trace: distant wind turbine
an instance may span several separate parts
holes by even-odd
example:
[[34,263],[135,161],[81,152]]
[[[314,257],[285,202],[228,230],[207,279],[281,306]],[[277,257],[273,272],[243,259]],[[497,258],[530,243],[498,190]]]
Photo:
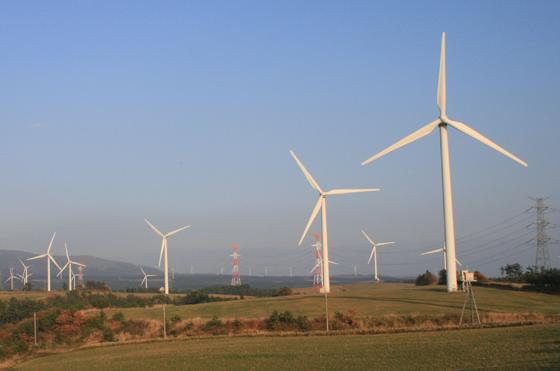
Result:
[[169,285],[168,264],[167,243],[167,239],[172,235],[180,231],[190,227],[190,225],[171,232],[165,235],[164,235],[145,219],[146,222],[151,226],[153,230],[163,238],[158,267],[162,266],[161,265],[162,254],[165,252],[164,266],[165,274],[165,294],[169,294]]
[[12,292],[14,289],[14,287],[13,280],[16,279],[18,278],[14,276],[13,271],[14,269],[12,265],[10,268],[10,276],[5,282],[11,281],[11,288]]
[[[443,251],[444,255],[444,267],[447,272],[447,260],[446,247],[444,243],[444,247],[439,249],[423,253],[420,255],[425,255],[439,252]],[[456,263],[462,266],[462,264],[456,259],[455,258]]]
[[31,260],[40,258],[47,257],[47,291],[51,291],[50,267],[50,263],[51,261],[60,269],[61,269],[54,259],[50,254],[50,250],[52,246],[56,232],[55,231],[52,238],[48,248],[47,253],[42,255],[27,259],[27,260]]
[[446,114],[446,75],[445,52],[445,33],[443,33],[442,38],[439,79],[438,87],[437,102],[440,112],[439,118],[426,126],[420,129],[362,163],[364,165],[396,149],[420,138],[432,132],[435,128],[439,126],[442,176],[443,200],[444,210],[444,236],[447,249],[447,265],[449,269],[447,276],[447,291],[452,292],[457,291],[456,267],[454,263],[456,258],[453,212],[452,204],[451,181],[449,159],[449,153],[447,129],[448,125],[473,138],[483,143],[527,167],[527,164],[507,151],[503,149],[474,130],[462,123],[455,121],[449,119]]
[[375,281],[377,282],[379,281],[377,269],[377,246],[392,244],[395,242],[393,242],[377,243],[377,244],[372,241],[366,233],[362,230],[362,232],[369,241],[373,246],[373,248],[372,252],[368,261],[368,264],[370,264],[372,257],[375,257],[374,261],[375,265]]
[[142,267],[140,267],[142,271],[143,275],[144,273],[144,278],[140,285],[140,286],[145,283],[145,287],[147,290],[148,286],[148,279],[146,278],[150,277],[154,277],[157,275],[147,275],[144,271]]
[[31,266],[25,266],[24,264],[18,256],[18,259],[22,265],[24,270],[23,271],[22,275],[17,274],[21,279],[22,283],[25,285],[28,281],[28,277],[32,275],[34,273],[28,274],[28,268]]
[[326,196],[344,194],[375,191],[379,191],[379,189],[350,189],[332,190],[328,192],[323,192],[319,186],[292,151],[290,151],[296,161],[313,188],[319,192],[319,199],[314,209],[300,241],[299,244],[300,246],[309,229],[321,208],[322,212],[322,227],[323,249],[323,271],[324,277],[323,282],[323,286],[319,291],[323,293],[330,293],[329,259],[328,252],[327,222],[326,205]]
[[70,260],[68,252],[66,243],[65,242],[65,247],[67,259],[67,263],[66,264],[60,271],[56,276],[61,275],[65,268],[68,267],[69,269],[69,291],[73,290],[72,283],[73,283],[72,276],[73,272],[72,271],[72,264],[75,264],[79,266],[86,267],[86,265],[82,263],[76,262],[74,262]]

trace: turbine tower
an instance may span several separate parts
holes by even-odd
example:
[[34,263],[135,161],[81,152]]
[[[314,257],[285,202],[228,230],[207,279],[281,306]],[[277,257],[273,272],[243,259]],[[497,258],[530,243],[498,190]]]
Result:
[[448,125],[481,142],[527,167],[527,164],[469,127],[462,123],[449,119],[446,114],[446,75],[445,52],[445,33],[443,33],[441,50],[439,80],[438,87],[437,102],[440,112],[439,118],[431,123],[420,129],[362,163],[364,165],[396,149],[420,138],[430,133],[437,127],[439,127],[440,135],[440,144],[443,198],[444,228],[444,237],[447,248],[447,265],[449,269],[447,276],[447,292],[453,292],[457,291],[456,267],[454,263],[456,259],[454,228],[452,200],[448,142],[447,127]]
[[13,273],[14,268],[11,265],[10,270],[10,276],[5,282],[11,281],[11,288],[12,292],[14,289],[14,287],[13,280],[16,279],[18,278],[14,276]]
[[320,292],[330,293],[329,259],[328,252],[327,224],[326,205],[326,196],[353,193],[375,191],[379,191],[379,189],[348,189],[332,190],[328,192],[323,192],[319,186],[292,151],[290,151],[296,161],[314,189],[319,192],[319,199],[313,211],[310,219],[299,243],[300,246],[307,233],[309,228],[317,215],[320,208],[322,211],[322,225],[323,247],[323,286],[320,290]]
[[50,267],[50,262],[52,261],[59,269],[60,270],[61,269],[54,259],[50,254],[50,250],[52,246],[56,232],[53,235],[46,254],[45,254],[27,259],[27,260],[31,260],[40,258],[47,257],[47,263],[48,261],[47,268],[47,291],[51,291]]
[[65,242],[65,249],[67,258],[67,262],[66,264],[60,271],[56,276],[61,275],[65,268],[68,267],[69,269],[69,274],[68,272],[69,280],[69,286],[68,288],[70,292],[73,289],[72,284],[73,283],[72,276],[72,264],[75,264],[82,267],[86,267],[83,263],[75,262],[74,262],[70,260],[67,248],[67,244]]
[[229,256],[234,256],[234,261],[230,264],[233,264],[232,275],[232,280],[231,285],[233,286],[237,285],[241,285],[240,276],[238,265],[238,261],[237,259],[239,255],[236,250],[240,248],[240,246],[230,246],[234,251],[234,253]]
[[144,268],[140,267],[142,271],[143,275],[144,273],[144,278],[140,285],[141,286],[145,283],[145,287],[147,290],[148,286],[148,277],[154,277],[157,275],[147,275],[143,269]]
[[[446,249],[445,243],[443,248],[442,248],[427,252],[421,254],[421,255],[425,255],[439,252],[443,251],[444,255],[444,268],[446,271],[447,273],[447,258]],[[462,264],[456,259],[455,258],[456,263],[460,265],[462,268]]]
[[315,234],[311,233],[312,236],[316,238],[316,244],[311,246],[316,247],[316,253],[312,256],[316,258],[315,263],[315,268],[309,273],[315,272],[314,277],[313,285],[314,291],[318,293],[323,285],[323,280],[322,257],[322,253],[321,249],[322,245],[320,241],[322,234]]
[[375,257],[374,261],[375,265],[375,281],[378,282],[380,281],[378,277],[377,268],[377,246],[392,244],[395,242],[391,242],[379,243],[375,244],[363,230],[361,231],[373,246],[373,249],[368,262],[369,265],[373,256]]
[[164,235],[145,219],[146,222],[151,226],[153,230],[163,238],[158,267],[162,266],[161,265],[162,254],[165,252],[164,266],[165,276],[165,294],[169,294],[169,281],[168,262],[167,243],[167,239],[172,235],[180,231],[190,227],[190,225],[171,232],[166,235]]

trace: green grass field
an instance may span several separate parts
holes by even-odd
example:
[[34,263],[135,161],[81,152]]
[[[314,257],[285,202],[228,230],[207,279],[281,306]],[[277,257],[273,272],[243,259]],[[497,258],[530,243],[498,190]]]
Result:
[[227,370],[231,369],[244,370],[327,370],[467,370],[482,369],[505,370],[560,370],[560,325],[533,326],[425,333],[378,335],[316,337],[250,338],[234,338],[199,340],[119,346],[71,352],[32,360],[15,368],[21,370],[43,370],[74,371],[95,369],[104,370]]
[[[445,286],[426,286],[418,287],[411,284],[379,283],[365,283],[353,285],[347,285],[344,292],[336,291],[328,295],[329,314],[338,311],[345,314],[350,308],[358,308],[360,317],[367,316],[425,314],[460,314],[465,300],[465,293],[447,293]],[[204,320],[217,316],[224,319],[247,318],[267,318],[273,310],[283,311],[288,310],[295,314],[315,318],[325,314],[325,300],[323,295],[313,293],[312,289],[296,289],[301,294],[285,297],[251,299],[184,306],[167,306],[166,311],[168,316],[178,315],[184,320],[198,317]],[[523,313],[560,314],[560,296],[529,292],[515,291],[482,287],[475,287],[474,292],[480,314],[497,313]],[[124,313],[126,318],[143,319],[160,319],[162,315],[161,306],[152,308],[122,309],[115,309]],[[111,311],[105,311],[110,315]]]

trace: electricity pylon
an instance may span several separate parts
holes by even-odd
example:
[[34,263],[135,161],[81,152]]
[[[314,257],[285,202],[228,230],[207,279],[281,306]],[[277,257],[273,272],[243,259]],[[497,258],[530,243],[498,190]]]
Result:
[[546,226],[553,227],[553,228],[557,226],[548,222],[544,217],[544,212],[553,212],[554,210],[543,204],[543,201],[551,197],[540,198],[528,197],[538,203],[531,207],[527,212],[532,209],[536,209],[537,215],[537,220],[531,223],[528,227],[534,224],[537,226],[537,236],[527,242],[536,241],[537,247],[535,266],[539,267],[542,269],[550,269],[552,266],[548,246],[548,241],[559,242],[553,239],[546,235]]

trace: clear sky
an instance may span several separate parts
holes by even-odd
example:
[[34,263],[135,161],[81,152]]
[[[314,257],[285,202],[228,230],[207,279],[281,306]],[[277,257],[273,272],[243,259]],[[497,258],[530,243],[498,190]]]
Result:
[[[525,228],[535,217],[522,213],[534,204],[526,197],[553,197],[545,203],[559,208],[560,112],[560,2],[553,1],[390,2],[272,1],[108,1],[0,2],[0,173],[0,248],[44,253],[55,231],[54,254],[63,254],[65,241],[72,255],[89,254],[109,259],[157,267],[161,240],[144,221],[144,217],[164,233],[192,224],[168,240],[170,263],[179,272],[216,273],[231,259],[229,245],[240,245],[240,274],[268,274],[308,274],[313,265],[312,236],[297,245],[318,197],[288,151],[293,150],[324,190],[343,188],[381,188],[380,192],[335,196],[327,198],[331,259],[341,264],[332,268],[332,274],[373,273],[373,267],[365,265],[371,251],[362,229],[376,242],[396,241],[379,249],[379,274],[414,275],[443,267],[443,256],[420,256],[420,252],[438,248],[443,242],[442,201],[438,131],[362,167],[360,163],[440,116],[436,99],[442,31],[447,37],[447,111],[450,118],[464,123],[528,163],[528,169],[456,130],[449,128],[451,168],[456,229],[458,259],[465,265],[494,277],[505,263],[535,264],[535,248],[523,244],[537,233]],[[560,245],[549,245],[553,265],[560,263]],[[310,232],[319,233],[321,223],[317,219]],[[557,214],[549,214],[550,222],[560,222]],[[558,228],[548,234],[558,239]]]

